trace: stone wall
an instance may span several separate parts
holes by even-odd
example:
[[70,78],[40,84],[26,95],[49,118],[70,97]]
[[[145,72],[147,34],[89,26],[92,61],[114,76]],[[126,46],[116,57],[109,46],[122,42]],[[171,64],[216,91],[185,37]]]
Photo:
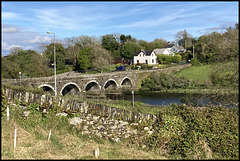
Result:
[[9,103],[14,104],[21,102],[26,104],[37,103],[41,105],[48,103],[50,106],[54,104],[61,107],[62,113],[56,114],[60,117],[64,117],[67,116],[67,111],[69,112],[75,113],[75,117],[69,119],[70,123],[78,128],[80,128],[83,134],[92,135],[96,135],[100,137],[111,139],[115,141],[120,141],[123,139],[129,138],[134,142],[141,139],[146,135],[151,135],[153,131],[152,126],[156,119],[156,116],[151,114],[144,114],[137,112],[130,111],[114,107],[110,107],[104,105],[85,102],[47,95],[40,95],[40,94],[14,90],[5,88],[3,91]]

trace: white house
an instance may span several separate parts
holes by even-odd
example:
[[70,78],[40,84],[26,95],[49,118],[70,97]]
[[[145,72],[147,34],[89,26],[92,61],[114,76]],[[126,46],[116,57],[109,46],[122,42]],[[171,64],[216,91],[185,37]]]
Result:
[[161,54],[170,55],[174,55],[174,52],[171,51],[170,48],[164,48],[160,49],[154,49],[153,51],[157,54]]
[[157,63],[157,57],[155,52],[153,51],[144,51],[143,49],[140,51],[135,52],[134,57],[134,64],[143,64],[156,65]]

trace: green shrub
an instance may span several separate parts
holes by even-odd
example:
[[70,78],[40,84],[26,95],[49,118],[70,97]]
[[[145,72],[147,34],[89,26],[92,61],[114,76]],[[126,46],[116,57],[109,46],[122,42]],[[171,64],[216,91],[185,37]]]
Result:
[[143,69],[148,69],[148,65],[146,64],[140,64],[142,70]]
[[178,156],[178,159],[239,159],[239,132],[238,127],[239,121],[238,108],[233,109],[225,108],[218,106],[206,107],[202,109],[198,108],[194,108],[183,105],[172,104],[159,114],[155,123],[153,126],[154,131],[153,134],[145,138],[145,142],[149,149],[156,149],[160,148],[161,151],[167,150],[167,152],[173,156]]
[[174,63],[178,63],[182,60],[182,56],[180,55],[174,55],[172,58],[172,62]]
[[161,73],[155,73],[151,75],[149,76],[151,77],[146,78],[142,81],[141,86],[145,88],[150,88],[150,90],[161,90],[165,89],[180,88],[190,88],[195,87],[196,81],[193,81],[182,77],[178,77],[173,75],[160,72]]
[[190,61],[193,66],[200,66],[201,64],[196,58],[192,58],[191,61]]
[[171,56],[173,55],[158,54],[157,56],[158,60],[161,64],[165,64],[176,63],[180,62],[182,60],[182,56],[181,55],[177,55]]
[[239,87],[239,65],[237,61],[235,62],[222,63],[220,66],[219,64],[214,66],[213,70],[210,75],[212,83],[216,86],[224,87],[228,87],[237,88]]

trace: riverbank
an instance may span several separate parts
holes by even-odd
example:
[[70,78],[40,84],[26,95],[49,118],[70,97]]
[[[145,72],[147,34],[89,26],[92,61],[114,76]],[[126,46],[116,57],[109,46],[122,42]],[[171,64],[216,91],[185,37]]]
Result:
[[[238,95],[239,93],[240,92],[236,89],[204,89],[199,88],[191,89],[181,89],[183,88],[177,89],[166,89],[155,91],[151,91],[150,89],[146,88],[140,88],[140,89],[135,91],[134,93],[136,94],[143,95],[149,95],[162,94],[166,93],[173,94],[218,94],[223,95],[230,94],[234,94]],[[124,94],[131,94],[131,91],[124,91]]]

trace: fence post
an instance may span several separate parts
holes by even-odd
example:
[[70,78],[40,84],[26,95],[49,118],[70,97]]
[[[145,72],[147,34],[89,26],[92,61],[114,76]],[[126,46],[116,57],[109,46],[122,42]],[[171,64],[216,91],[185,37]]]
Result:
[[15,129],[14,140],[14,150],[16,148],[16,144],[17,134],[17,127],[15,125]]
[[9,122],[9,107],[7,105],[7,119]]
[[48,139],[48,141],[50,141],[51,133],[51,129],[53,128],[50,128]]

